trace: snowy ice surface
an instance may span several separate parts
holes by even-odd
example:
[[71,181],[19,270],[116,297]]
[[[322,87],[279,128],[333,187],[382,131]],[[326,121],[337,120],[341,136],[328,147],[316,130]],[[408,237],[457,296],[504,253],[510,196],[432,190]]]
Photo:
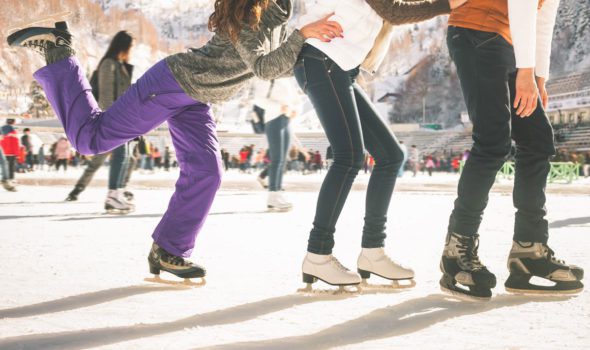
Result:
[[[287,194],[295,205],[294,211],[287,213],[266,213],[265,192],[220,190],[207,223],[198,239],[193,259],[208,268],[207,286],[197,289],[182,290],[146,284],[142,279],[149,276],[146,259],[151,242],[150,235],[166,207],[172,188],[136,189],[137,212],[126,216],[108,216],[101,211],[106,189],[99,187],[90,187],[75,204],[62,202],[70,186],[22,186],[17,193],[0,192],[0,250],[3,262],[0,271],[0,349],[196,349],[213,347],[221,349],[549,349],[590,349],[590,299],[587,291],[574,298],[545,298],[508,295],[501,285],[508,276],[505,261],[511,242],[514,209],[508,193],[492,193],[481,231],[480,256],[499,279],[493,301],[486,303],[457,302],[442,295],[438,288],[439,271],[438,264],[454,195],[449,192],[399,192],[395,194],[389,214],[387,249],[395,259],[416,271],[417,287],[393,293],[378,293],[353,296],[308,296],[295,293],[302,286],[300,268],[314,212],[317,191],[301,191]],[[548,204],[551,233],[550,243],[560,257],[584,267],[590,266],[590,201],[587,195],[548,194]],[[353,190],[337,226],[335,254],[348,268],[354,269],[360,245],[365,192]],[[246,180],[244,176],[233,173],[228,179]],[[435,181],[424,177],[401,182]],[[322,177],[313,175],[304,179],[318,182]],[[137,174],[136,181],[149,175]],[[317,283],[316,287],[326,289],[330,287]],[[176,174],[155,175],[170,178]]]

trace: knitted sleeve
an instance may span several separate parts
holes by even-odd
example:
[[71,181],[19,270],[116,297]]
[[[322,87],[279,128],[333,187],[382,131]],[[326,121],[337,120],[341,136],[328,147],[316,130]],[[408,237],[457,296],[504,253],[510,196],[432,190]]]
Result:
[[418,22],[430,19],[439,15],[450,13],[450,9],[449,0],[365,0],[383,19],[394,25],[398,25]]
[[247,28],[240,33],[238,40],[234,45],[243,62],[248,66],[257,77],[266,80],[274,79],[288,73],[294,65],[305,41],[305,39],[298,30],[294,31],[277,49],[267,53],[264,49],[263,42],[258,32]]

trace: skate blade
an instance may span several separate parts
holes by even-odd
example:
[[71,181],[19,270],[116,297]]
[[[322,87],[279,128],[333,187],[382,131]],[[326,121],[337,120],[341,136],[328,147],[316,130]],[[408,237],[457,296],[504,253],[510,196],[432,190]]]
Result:
[[72,16],[72,11],[62,11],[56,13],[39,18],[35,19],[31,21],[24,21],[7,29],[7,34],[11,34],[19,30],[46,22],[57,22],[62,21],[71,16]]
[[162,279],[158,274],[153,277],[143,279],[147,282],[174,286],[186,288],[196,288],[201,287],[206,285],[206,281],[205,278],[201,277],[199,282],[195,282],[188,278],[184,279],[184,281],[176,281],[174,280]]
[[378,291],[386,292],[390,291],[391,292],[397,292],[406,289],[410,289],[415,287],[416,283],[413,279],[401,280],[391,280],[391,284],[374,284],[370,283],[364,278],[360,285],[363,292],[370,291],[380,292]]
[[129,210],[111,209],[106,209],[106,212],[104,212],[108,215],[126,215],[131,213],[135,211],[133,210]]
[[567,290],[537,289],[517,289],[513,288],[505,287],[505,290],[510,293],[519,295],[530,296],[540,296],[555,297],[579,294],[583,291],[583,287],[577,289]]
[[292,207],[286,208],[268,207],[267,206],[268,212],[288,212],[292,210]]
[[441,288],[440,286],[441,291],[454,297],[462,301],[472,302],[476,303],[483,302],[487,302],[491,300],[491,297],[479,297],[467,294],[452,290],[449,289],[441,286]]
[[323,295],[344,296],[357,295],[361,293],[363,289],[359,286],[361,285],[340,286],[336,289],[314,289],[311,284],[307,284],[305,288],[298,289],[297,292],[306,295]]

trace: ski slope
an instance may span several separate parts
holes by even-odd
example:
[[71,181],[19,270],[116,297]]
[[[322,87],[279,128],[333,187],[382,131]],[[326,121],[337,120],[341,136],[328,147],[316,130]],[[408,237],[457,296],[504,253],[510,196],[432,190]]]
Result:
[[[508,295],[499,285],[492,301],[487,303],[458,302],[440,294],[438,264],[454,194],[447,192],[396,192],[389,215],[387,249],[395,259],[416,271],[417,286],[410,290],[354,295],[302,295],[295,292],[302,287],[300,269],[318,192],[304,191],[288,194],[296,209],[288,213],[266,213],[264,192],[222,190],[216,199],[210,217],[198,240],[193,258],[208,269],[207,285],[197,290],[147,284],[142,278],[149,277],[146,258],[151,242],[150,235],[166,206],[172,189],[157,188],[136,190],[137,212],[127,216],[108,216],[101,212],[106,189],[95,187],[88,189],[76,204],[62,202],[71,187],[55,186],[21,186],[18,193],[0,192],[0,248],[3,264],[0,274],[0,349],[330,349],[590,349],[590,299],[588,290],[574,298],[545,298]],[[587,195],[549,194],[549,219],[552,229],[550,244],[559,257],[588,268],[590,264],[590,200]],[[508,276],[505,259],[510,248],[514,209],[509,194],[493,193],[481,232],[480,256],[502,283]],[[335,255],[348,267],[354,270],[359,251],[365,192],[353,191],[337,226]],[[316,288],[329,289],[327,285],[317,283]],[[246,181],[246,176],[230,175]]]

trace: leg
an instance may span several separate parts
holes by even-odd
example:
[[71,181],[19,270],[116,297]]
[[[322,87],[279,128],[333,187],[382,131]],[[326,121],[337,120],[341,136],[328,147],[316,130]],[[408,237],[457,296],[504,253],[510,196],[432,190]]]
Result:
[[[546,201],[545,190],[550,167],[550,157],[555,154],[553,130],[540,101],[534,113],[529,118],[521,118],[516,115],[516,111],[512,108],[512,134],[517,146],[515,158],[515,179],[513,193],[514,204],[517,209],[515,221],[514,241],[547,243],[548,237],[548,221],[544,218],[547,212],[545,206]],[[510,80],[511,102],[515,97],[515,74],[511,74]]]
[[453,31],[450,27],[448,38],[449,47],[456,65],[469,115],[473,125],[473,135],[474,145],[459,180],[458,194],[450,220],[448,231],[471,237],[478,233],[484,210],[487,206],[489,192],[499,171],[511,149],[510,104],[510,95],[508,83],[508,75],[514,68],[514,61],[512,47],[500,37],[493,34],[468,30]]
[[280,167],[278,186],[279,190],[283,190],[283,178],[285,171],[286,173],[287,164],[286,160],[287,158],[291,140],[290,118],[286,117],[282,117],[283,128],[282,129],[282,149],[281,158],[283,166]]
[[15,176],[16,168],[16,156],[6,156],[8,164],[8,177],[10,180],[14,180]]
[[114,149],[111,153],[111,157],[109,173],[109,182],[108,186],[109,190],[115,190],[121,188],[125,177],[128,165],[128,153],[127,144],[124,144]]
[[7,160],[5,156],[1,147],[0,148],[0,164],[1,180],[4,181],[8,180],[9,178],[9,173],[7,165]]
[[98,154],[94,156],[88,164],[82,175],[78,181],[75,186],[76,195],[84,191],[93,178],[96,172],[104,163],[106,159],[110,153],[106,153]]
[[511,148],[511,140],[509,75],[515,68],[513,47],[497,34],[454,27],[450,27],[447,36],[449,51],[456,65],[469,115],[473,125],[473,135],[474,145],[459,180],[458,195],[450,219],[446,241],[440,265],[443,275],[440,281],[441,288],[448,293],[470,298],[489,300],[492,294],[490,290],[496,286],[496,276],[489,272],[478,256],[478,232],[484,210],[487,205],[489,192],[496,176]]
[[36,72],[34,76],[44,89],[48,100],[58,116],[72,145],[82,154],[94,154],[107,152],[126,142],[148,132],[187,106],[195,103],[179,86],[164,60],[159,62],[149,70],[122,96],[106,111],[101,111],[91,92],[90,86],[78,61],[74,56],[46,66]]
[[123,188],[127,187],[128,182],[129,183],[132,172],[134,171],[137,165],[137,161],[136,157],[133,156],[129,156],[129,160],[127,170],[124,177],[122,185]]
[[152,236],[155,243],[173,255],[186,257],[190,255],[194,247],[196,237],[203,225],[211,207],[214,198],[220,184],[222,171],[220,155],[215,123],[209,105],[195,104],[177,116],[170,118],[168,122],[178,161],[181,169],[180,176],[176,184],[176,190],[171,199],[167,210]]
[[354,89],[355,97],[359,112],[365,146],[367,150],[375,160],[375,165],[370,177],[367,190],[366,203],[362,243],[362,248],[376,248],[383,247],[386,236],[385,231],[388,211],[398,172],[403,160],[403,153],[397,140],[388,127],[380,117],[366,94],[356,83]]
[[280,162],[282,149],[281,138],[281,122],[280,117],[272,120],[265,124],[265,131],[269,147],[269,154],[271,161],[269,167],[269,192],[275,192],[280,190],[279,183],[279,174],[281,171],[280,167],[281,163]]
[[363,151],[363,137],[350,74],[341,70],[336,64],[326,57],[314,57],[318,51],[311,49],[313,55],[305,56],[305,48],[295,68],[295,75],[300,86],[304,89],[315,109],[333,150],[334,162],[327,174],[322,184],[318,199],[315,217],[308,244],[308,252],[321,255],[331,254],[334,243],[335,226],[356,176],[363,165],[364,156]]

